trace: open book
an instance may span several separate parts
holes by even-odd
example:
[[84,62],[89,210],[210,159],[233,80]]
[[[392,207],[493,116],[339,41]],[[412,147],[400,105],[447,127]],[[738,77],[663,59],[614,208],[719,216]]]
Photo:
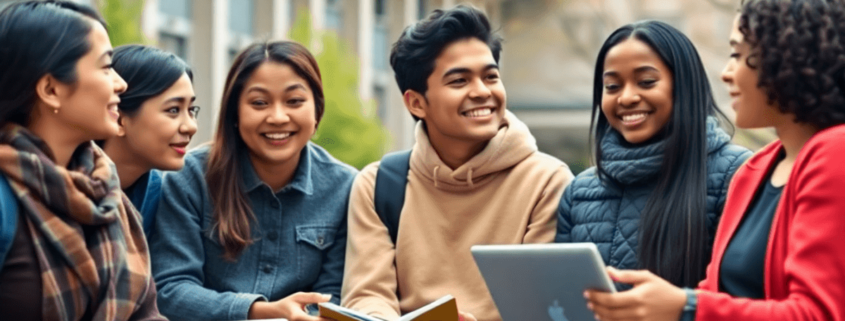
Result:
[[[431,303],[401,317],[396,321],[458,321],[458,310],[455,298],[450,295],[447,295]],[[340,321],[382,321],[381,319],[363,314],[353,310],[341,307],[331,303],[319,303],[319,309],[320,317]]]

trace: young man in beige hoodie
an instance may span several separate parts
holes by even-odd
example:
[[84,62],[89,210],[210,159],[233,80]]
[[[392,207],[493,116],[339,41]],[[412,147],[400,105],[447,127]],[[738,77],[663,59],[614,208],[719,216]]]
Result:
[[415,145],[412,149],[404,204],[401,213],[395,245],[374,207],[374,189],[379,163],[367,165],[355,180],[350,197],[347,254],[341,301],[344,306],[390,321],[448,294],[455,296],[461,312],[467,312],[484,321],[501,319],[482,277],[470,253],[470,246],[478,244],[552,243],[556,232],[556,211],[562,192],[573,175],[565,163],[537,151],[536,142],[526,126],[506,110],[506,92],[499,76],[498,61],[502,40],[493,34],[486,16],[475,8],[459,6],[447,11],[437,10],[424,20],[405,29],[393,48],[390,59],[407,108],[417,121]]

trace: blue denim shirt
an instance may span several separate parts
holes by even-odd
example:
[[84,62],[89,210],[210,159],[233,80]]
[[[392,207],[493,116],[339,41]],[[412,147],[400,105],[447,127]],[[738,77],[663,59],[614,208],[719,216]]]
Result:
[[247,319],[249,308],[257,300],[276,301],[301,290],[331,294],[333,303],[339,303],[345,256],[346,236],[346,215],[351,184],[357,171],[333,158],[319,146],[309,143],[303,150],[294,176],[289,184],[276,192],[259,179],[246,153],[240,159],[244,190],[257,220],[250,223],[254,243],[247,247],[234,263],[222,259],[223,251],[212,231],[213,209],[206,184],[205,175],[209,146],[190,152],[181,171],[167,173],[163,179],[161,200],[150,245],[153,273],[158,289],[158,305],[163,314],[173,320],[226,320]]

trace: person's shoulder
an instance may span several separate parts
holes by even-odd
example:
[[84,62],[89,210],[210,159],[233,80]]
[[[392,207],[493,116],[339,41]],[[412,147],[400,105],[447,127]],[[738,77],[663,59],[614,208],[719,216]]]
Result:
[[796,162],[797,165],[801,160],[817,162],[840,162],[845,156],[845,150],[842,146],[845,141],[845,124],[830,127],[820,131],[811,137],[802,148],[799,154],[799,158]]
[[[844,140],[843,137],[845,137],[845,124],[840,125],[836,125],[820,131],[811,137],[805,145],[805,147],[816,148],[816,147],[837,146],[841,145]],[[845,150],[845,149],[841,148],[835,148],[838,150]]]
[[311,142],[309,142],[307,146],[311,158],[312,166],[312,175],[319,175],[333,181],[351,181],[358,173],[357,169],[333,157],[330,153],[320,146]]
[[730,143],[728,143],[719,148],[718,150],[708,155],[708,172],[712,174],[715,173],[722,173],[733,172],[754,154],[750,150],[742,146]]
[[163,172],[158,171],[154,172],[151,172],[151,175],[160,175],[163,186],[169,181],[174,182],[177,184],[190,184],[193,182],[204,182],[206,167],[210,150],[210,145],[202,145],[188,152],[184,158],[184,165],[180,170]]
[[559,159],[555,157],[545,153],[537,151],[533,153],[520,162],[515,166],[534,172],[553,172],[565,171],[571,173],[568,165]]
[[570,184],[570,188],[574,189],[587,187],[592,188],[600,187],[601,185],[600,178],[596,167],[593,166],[586,169],[580,173],[575,176]]
[[205,167],[211,150],[211,144],[205,144],[191,150],[186,154],[184,158],[185,162],[185,167]]
[[718,149],[716,153],[712,153],[710,157],[726,157],[741,158],[746,159],[752,155],[752,152],[748,148],[735,144],[731,143],[727,143]]

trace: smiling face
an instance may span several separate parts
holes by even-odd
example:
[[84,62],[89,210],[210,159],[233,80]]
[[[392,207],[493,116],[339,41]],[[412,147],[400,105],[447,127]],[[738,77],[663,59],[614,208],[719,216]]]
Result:
[[140,107],[134,115],[122,115],[120,136],[125,137],[124,142],[137,160],[148,164],[152,168],[164,170],[180,170],[184,163],[184,155],[188,144],[197,130],[196,115],[199,108],[192,105],[195,99],[195,95],[191,81],[185,73],[169,88],[160,94],[146,100]]
[[[736,113],[736,125],[741,128],[761,128],[775,125],[773,120],[781,118],[775,102],[769,103],[765,92],[762,88],[758,87],[759,77],[758,71],[747,64],[748,59],[752,54],[752,49],[748,43],[744,41],[744,37],[739,28],[740,16],[738,15],[734,21],[733,29],[730,36],[731,54],[728,62],[721,75],[722,79],[727,85],[732,101],[731,105]],[[752,57],[752,63],[756,57]]]
[[673,77],[671,72],[656,52],[645,43],[635,38],[630,38],[617,44],[608,51],[604,61],[603,84],[604,88],[602,94],[601,109],[610,126],[616,130],[631,144],[637,144],[645,142],[661,131],[671,118],[673,107]]
[[488,45],[474,37],[454,42],[445,47],[435,61],[435,68],[427,80],[427,90],[424,96],[410,90],[405,94],[406,102],[412,114],[425,121],[430,139],[434,141],[450,140],[468,143],[486,142],[496,135],[503,121],[506,107],[506,95],[504,86],[500,80],[498,66]]
[[88,37],[91,48],[78,62],[76,66],[77,79],[75,83],[69,84],[58,84],[56,88],[60,102],[55,115],[59,119],[61,124],[67,125],[74,134],[74,138],[79,135],[81,140],[97,140],[109,138],[118,134],[118,104],[120,100],[118,95],[127,89],[127,84],[111,67],[112,47],[105,28],[98,22],[88,18],[91,25],[91,30]]
[[238,115],[238,132],[248,148],[254,164],[262,164],[270,167],[287,164],[298,164],[300,152],[315,133],[317,124],[314,97],[307,81],[299,76],[289,65],[269,61],[261,64],[253,73],[245,84],[239,98]]

